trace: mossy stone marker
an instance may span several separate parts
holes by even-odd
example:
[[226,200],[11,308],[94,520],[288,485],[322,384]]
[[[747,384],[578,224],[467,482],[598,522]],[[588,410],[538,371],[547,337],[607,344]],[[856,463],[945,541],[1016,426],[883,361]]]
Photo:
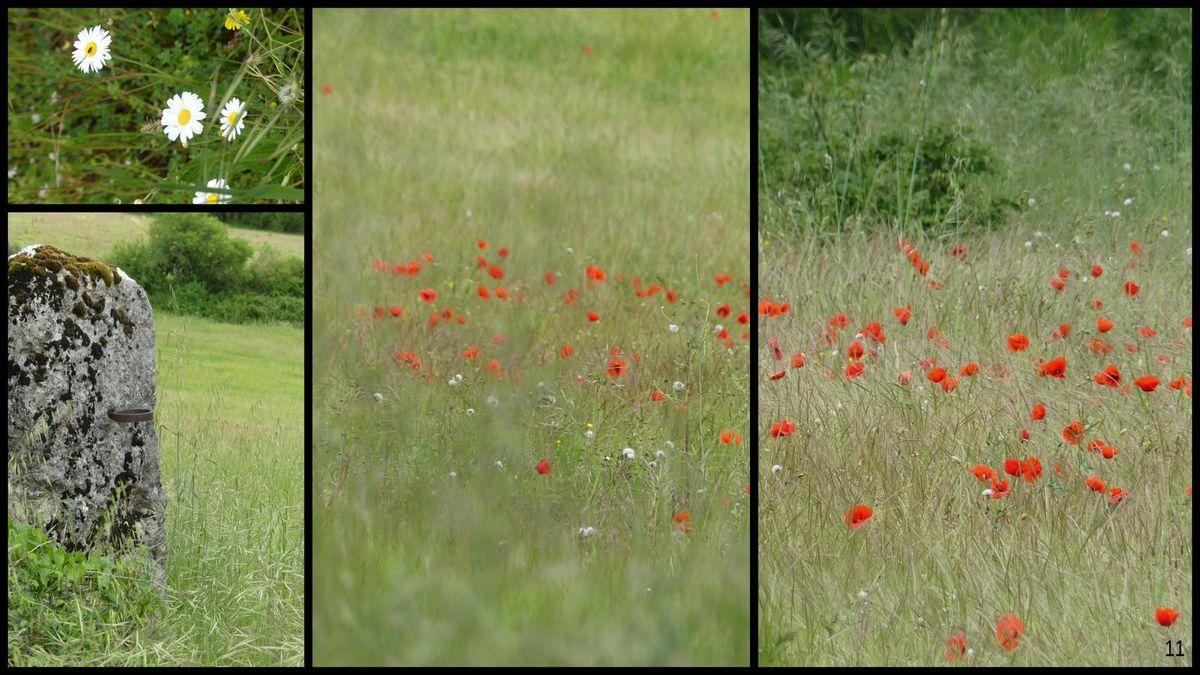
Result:
[[8,424],[9,514],[16,521],[35,525],[68,550],[124,551],[144,545],[157,564],[159,584],[165,576],[165,498],[159,477],[159,445],[152,420],[155,401],[154,323],[146,291],[117,267],[37,244],[9,257]]

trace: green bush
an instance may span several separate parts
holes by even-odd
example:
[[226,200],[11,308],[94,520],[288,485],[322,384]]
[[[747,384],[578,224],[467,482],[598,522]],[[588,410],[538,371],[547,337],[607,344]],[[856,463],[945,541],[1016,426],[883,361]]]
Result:
[[157,216],[150,226],[149,235],[150,254],[161,275],[181,282],[196,281],[204,285],[207,290],[215,294],[235,290],[242,280],[243,270],[253,251],[249,243],[244,240],[230,237],[226,226],[213,216],[194,213],[168,213]]
[[931,232],[992,226],[1003,221],[1009,212],[1020,207],[1014,195],[992,195],[986,178],[995,173],[999,161],[985,144],[970,138],[966,132],[937,125],[925,133],[889,132],[852,146],[849,139],[839,136],[831,137],[829,147],[821,143],[763,143],[764,164],[771,169],[770,183],[813,213],[838,214],[838,222],[856,219],[882,224],[903,223]]
[[24,665],[29,657],[49,654],[60,657],[114,647],[112,643],[133,638],[137,630],[149,624],[162,609],[163,596],[153,581],[154,569],[149,554],[143,551],[118,558],[93,553],[69,552],[51,540],[38,528],[26,525],[15,525],[10,517],[8,523],[8,635],[9,665]]
[[282,255],[271,247],[263,246],[255,257],[249,242],[229,236],[227,226],[211,215],[188,213],[159,214],[151,224],[148,239],[115,245],[111,255],[113,262],[135,278],[148,293],[152,306],[220,321],[235,323],[278,321],[299,325],[304,322],[305,264],[301,258]]

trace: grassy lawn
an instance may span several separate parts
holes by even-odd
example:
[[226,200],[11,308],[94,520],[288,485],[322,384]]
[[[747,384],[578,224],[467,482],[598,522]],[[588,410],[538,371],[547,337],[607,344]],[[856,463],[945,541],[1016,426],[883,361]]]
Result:
[[[145,237],[152,217],[142,215],[111,213],[9,213],[8,240],[23,246],[35,243],[51,244],[78,255],[103,259],[116,243]],[[265,244],[282,252],[304,257],[304,236],[241,228],[229,228],[230,235],[248,240],[256,249]]]
[[[749,332],[736,318],[749,307],[749,31],[747,11],[316,11],[316,105],[315,109],[314,314],[314,663],[321,665],[626,665],[749,664],[749,457],[747,456]],[[420,266],[413,276],[393,273],[400,263]]]
[[[806,48],[768,30],[759,86],[763,151],[760,295],[791,310],[760,318],[760,656],[764,665],[1180,665],[1191,665],[1192,293],[1190,66],[1189,14],[1074,12],[964,14],[934,14],[884,53],[842,49],[830,22]],[[880,138],[909,141],[894,181]],[[998,639],[998,623],[1011,612],[1025,630],[1016,643]],[[973,171],[959,147],[988,153],[990,171]],[[939,129],[951,129],[946,164],[933,162]],[[1041,366],[1060,356],[1066,363],[1064,377],[1038,373]],[[1159,606],[1182,613],[1170,628],[1155,620]],[[855,527],[846,514],[861,503],[873,514]],[[1028,349],[1013,352],[1007,339],[1016,332],[1028,336]],[[1096,380],[1111,365],[1121,376],[1110,388]],[[991,197],[1017,202],[994,214],[985,207]],[[1063,433],[1074,421],[1083,427],[1076,445]],[[770,433],[782,421],[798,425],[791,435]],[[983,481],[972,472],[981,464],[998,475]],[[1145,375],[1160,379],[1153,392],[1138,386]],[[1032,419],[1037,403],[1045,405],[1045,419]],[[780,361],[766,340],[778,341]]]

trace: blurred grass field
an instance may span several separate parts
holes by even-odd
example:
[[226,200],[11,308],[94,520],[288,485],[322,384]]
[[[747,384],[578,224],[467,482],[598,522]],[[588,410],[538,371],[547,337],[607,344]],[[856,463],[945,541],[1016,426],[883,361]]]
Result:
[[[721,302],[748,311],[749,209],[749,19],[747,11],[315,11],[314,143],[314,389],[313,658],[316,665],[744,665],[749,663],[749,465],[745,446],[720,443],[723,428],[746,437],[749,420],[746,328],[713,313]],[[657,296],[637,301],[630,285],[634,276],[678,292],[677,304]],[[629,372],[618,379],[603,375],[615,347],[629,360]],[[427,311],[446,308],[467,321],[428,326]],[[478,285],[507,288],[511,300],[476,298]],[[503,266],[503,281],[477,270],[476,255]],[[589,263],[607,269],[608,282],[587,283],[583,271]],[[391,273],[392,263],[421,264],[415,279]],[[576,307],[561,301],[568,287],[583,290]],[[731,330],[729,347],[714,337],[719,322]],[[417,299],[421,288],[439,293],[433,306]],[[421,364],[417,373],[397,356],[409,351]],[[673,518],[690,512],[690,536]],[[494,357],[502,374],[498,379],[483,366]],[[548,476],[533,469],[543,457],[551,462]],[[481,350],[475,362],[462,358],[469,345]],[[602,318],[589,324],[582,311],[595,308]],[[667,393],[667,401],[651,402],[653,388]],[[571,358],[558,356],[562,344],[573,345]],[[731,274],[735,283],[715,284],[719,274]]]
[[[958,665],[1190,666],[1192,662],[1192,436],[1190,11],[909,13],[862,15],[867,34],[900,36],[892,50],[845,43],[845,24],[830,13],[802,16],[823,39],[788,41],[794,16],[778,15],[760,65],[761,140],[771,151],[760,199],[760,296],[791,304],[792,312],[760,320],[760,631],[758,647],[762,665],[946,665],[947,639],[961,631],[966,641]],[[873,210],[850,211],[855,151],[883,132],[924,140],[939,125],[988,149],[997,171],[970,177],[958,162],[947,166],[948,184],[1019,198],[1019,207],[998,220],[962,218],[979,193],[950,190],[947,211],[917,213],[907,186],[929,184],[913,152],[884,211],[910,214],[910,220],[890,219]],[[853,382],[846,377],[849,345],[869,322],[880,322],[887,342],[866,341],[865,373]],[[1008,480],[1011,495],[989,500],[970,468],[984,463]],[[1011,611],[1027,629],[1017,648],[1006,652],[996,641],[997,619]],[[1005,473],[1005,459],[1039,458],[1045,473],[1033,483]],[[952,393],[927,379],[926,358],[959,378]],[[828,187],[800,190],[798,166],[817,166]],[[911,240],[931,269],[920,277],[897,243]],[[1065,356],[1065,379],[1036,376],[1037,363]],[[848,528],[844,514],[859,502],[875,512],[860,529]],[[1092,379],[1110,363],[1119,369],[1124,389],[1109,389]],[[1087,430],[1079,447],[1065,443],[1061,430],[1077,419]],[[850,318],[831,345],[820,333],[840,311]],[[1010,353],[1004,342],[1012,332],[1029,336],[1028,352]],[[784,419],[799,425],[790,437],[771,438],[770,426]],[[1111,460],[1085,449],[1098,438],[1120,450]],[[1182,613],[1169,629],[1155,622],[1160,605]],[[1162,379],[1157,391],[1143,393],[1132,381],[1146,374]],[[1094,474],[1110,491],[1100,496],[1083,485]],[[913,318],[901,326],[892,310],[906,305]],[[1114,486],[1129,492],[1119,506],[1108,503]],[[1050,285],[1062,268],[1069,273],[1061,293]],[[785,360],[800,350],[807,360],[799,370]],[[767,340],[778,339],[785,361],[776,361]],[[1045,420],[1030,419],[1036,402],[1046,405]],[[958,374],[972,360],[981,367],[974,377]],[[1124,293],[1126,280],[1141,285],[1136,297]],[[1062,323],[1071,326],[1066,339],[1052,337]],[[1100,334],[1099,315],[1117,326]],[[1112,346],[1105,354],[1092,349],[1096,339]]]
[[[156,419],[161,449],[160,470],[167,501],[167,606],[158,626],[137,628],[124,616],[106,626],[87,626],[84,636],[63,635],[55,644],[20,643],[20,657],[14,661],[14,635],[9,633],[10,665],[153,665],[176,666],[213,665],[302,666],[304,654],[304,330],[278,324],[233,325],[159,311],[155,312],[157,391]],[[59,238],[50,227],[39,233],[39,241],[66,248],[75,232],[67,228]],[[107,249],[70,251],[104,258]]]
[[[224,25],[231,10],[214,8],[134,9],[29,8],[8,10],[8,201],[14,203],[155,203],[188,204],[210,179],[225,178],[235,203],[299,203],[304,197],[304,9],[248,9],[243,27],[233,31]],[[185,91],[195,92],[204,102],[203,132],[185,148],[169,140],[158,123],[170,97]],[[110,61],[98,72],[82,73],[71,60],[72,43],[82,29],[99,26],[112,37]],[[231,143],[221,137],[219,129],[222,104],[235,97],[246,104],[244,132]]]

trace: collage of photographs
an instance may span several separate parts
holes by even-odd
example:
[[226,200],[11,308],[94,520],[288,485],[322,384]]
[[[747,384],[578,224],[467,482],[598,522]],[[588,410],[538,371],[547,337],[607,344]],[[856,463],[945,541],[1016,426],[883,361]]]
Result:
[[8,8],[8,667],[907,667],[1192,666],[1192,12],[1191,8],[722,8]]

